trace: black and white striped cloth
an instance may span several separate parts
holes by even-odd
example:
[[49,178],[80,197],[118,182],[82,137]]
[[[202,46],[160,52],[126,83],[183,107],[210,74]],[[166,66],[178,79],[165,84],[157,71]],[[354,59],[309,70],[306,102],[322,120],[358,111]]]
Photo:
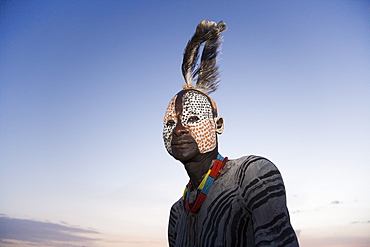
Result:
[[[172,206],[170,216],[168,228],[168,239],[170,247],[184,247],[188,246],[203,247],[214,247],[218,246],[231,247],[273,246],[290,247],[299,246],[296,235],[291,225],[288,210],[286,206],[286,200],[284,184],[280,172],[269,160],[256,156],[248,156],[228,161],[219,178],[215,180],[200,210],[195,214],[186,212],[182,198]],[[195,200],[197,190],[192,190],[189,201]]]

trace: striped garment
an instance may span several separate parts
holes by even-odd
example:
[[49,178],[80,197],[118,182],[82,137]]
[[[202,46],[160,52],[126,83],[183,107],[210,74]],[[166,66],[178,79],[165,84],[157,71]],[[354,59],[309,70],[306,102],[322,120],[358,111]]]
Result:
[[[184,201],[181,199],[172,206],[169,220],[168,235],[169,246],[176,247],[194,246],[199,247],[211,247],[222,246],[226,247],[253,246],[299,246],[297,238],[290,222],[288,210],[286,206],[286,200],[284,184],[280,173],[276,167],[267,159],[255,156],[248,156],[235,160],[231,160],[227,162],[220,175],[215,181],[198,213],[187,213],[184,207]],[[195,200],[197,190],[192,190],[189,201]]]

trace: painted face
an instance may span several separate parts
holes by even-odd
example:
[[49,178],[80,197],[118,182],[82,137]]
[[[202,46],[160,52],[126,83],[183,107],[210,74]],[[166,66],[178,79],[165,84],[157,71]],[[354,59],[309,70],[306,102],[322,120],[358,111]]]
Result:
[[177,95],[171,99],[165,114],[164,121],[163,137],[166,149],[171,155],[172,153],[171,143],[173,136],[173,134],[176,128],[183,128],[193,137],[198,147],[200,153],[205,153],[211,151],[216,147],[217,143],[214,118],[213,119],[212,107],[207,97],[198,91],[192,90],[187,90],[185,93]]

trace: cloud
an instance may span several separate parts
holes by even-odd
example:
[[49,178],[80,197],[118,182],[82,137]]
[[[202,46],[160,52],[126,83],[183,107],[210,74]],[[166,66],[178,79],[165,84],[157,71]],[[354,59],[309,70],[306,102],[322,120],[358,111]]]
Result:
[[331,204],[342,204],[342,202],[337,200],[333,201],[332,200]]
[[65,225],[53,223],[37,221],[33,220],[10,218],[8,217],[0,216],[0,239],[2,239],[3,243],[7,240],[9,245],[12,241],[11,240],[28,242],[36,244],[44,244],[48,243],[49,246],[59,246],[56,244],[50,244],[55,242],[69,244],[73,245],[74,243],[89,242],[99,240],[98,238],[92,238],[85,235],[94,235],[94,237],[100,233],[96,231],[88,229],[84,229],[77,227],[73,227]]
[[368,221],[352,221],[351,224],[370,224],[370,220]]

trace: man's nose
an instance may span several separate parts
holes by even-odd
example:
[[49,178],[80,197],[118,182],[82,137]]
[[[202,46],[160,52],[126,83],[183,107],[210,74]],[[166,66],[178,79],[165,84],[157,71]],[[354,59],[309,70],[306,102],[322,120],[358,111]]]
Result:
[[182,125],[180,121],[176,124],[176,125],[174,129],[173,130],[173,135],[178,136],[184,135],[189,133],[189,131]]

